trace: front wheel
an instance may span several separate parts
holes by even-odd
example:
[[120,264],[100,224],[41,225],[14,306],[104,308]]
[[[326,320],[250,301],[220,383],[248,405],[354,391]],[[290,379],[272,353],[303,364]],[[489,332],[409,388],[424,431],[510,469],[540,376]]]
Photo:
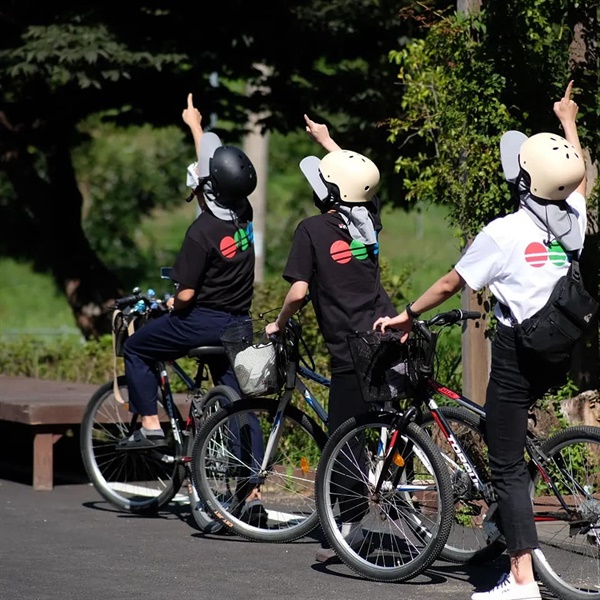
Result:
[[[371,412],[350,419],[335,430],[324,449],[317,476],[316,494],[319,517],[325,534],[334,551],[347,566],[367,578],[378,581],[404,581],[421,573],[437,558],[449,535],[453,517],[452,487],[448,471],[438,450],[428,435],[413,422],[401,430],[397,429],[398,414]],[[389,461],[390,452],[394,453]]]
[[[224,385],[217,385],[195,400],[192,410],[192,426],[189,432],[186,443],[186,460],[191,461],[195,435],[205,421],[220,409],[230,405],[241,399],[236,390]],[[195,524],[202,532],[215,534],[224,530],[221,522],[214,518],[201,499],[194,485],[190,467],[190,472],[188,478],[188,491],[191,515]]]
[[125,377],[121,375],[116,382],[124,404],[115,397],[112,381],[106,383],[97,390],[89,401],[81,424],[80,447],[83,464],[90,480],[98,492],[110,503],[120,509],[132,512],[154,511],[171,501],[179,490],[185,477],[185,468],[179,459],[182,454],[182,447],[173,434],[170,422],[162,405],[158,403],[158,414],[168,442],[168,447],[159,449],[125,451],[116,449],[117,442],[131,434],[139,425],[137,416],[129,412],[127,383]]
[[[310,417],[295,407],[288,405],[282,415],[277,412],[278,403],[275,399],[257,398],[241,400],[221,410],[206,421],[197,434],[192,455],[192,470],[194,483],[202,500],[211,513],[232,531],[248,539],[265,542],[288,542],[306,535],[318,525],[314,494],[314,481],[316,469],[327,436]],[[271,458],[263,470],[262,465],[266,448],[270,450]],[[275,424],[279,425],[277,439],[273,434]],[[252,498],[258,489],[260,498]]]
[[[541,449],[547,458],[543,463],[544,474],[536,470],[530,487],[539,544],[533,555],[536,572],[548,589],[564,600],[600,600],[600,428],[589,426],[572,426],[547,439]],[[558,493],[552,491],[550,484],[554,485]]]

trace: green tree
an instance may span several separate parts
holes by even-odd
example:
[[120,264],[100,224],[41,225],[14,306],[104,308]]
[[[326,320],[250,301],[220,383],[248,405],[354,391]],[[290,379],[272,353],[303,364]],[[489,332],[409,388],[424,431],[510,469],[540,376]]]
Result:
[[[577,123],[582,145],[588,152],[588,162],[597,164],[600,141],[600,104],[597,59],[598,20],[591,6],[574,1],[554,0],[542,3],[535,0],[512,0],[502,3],[490,3],[479,15],[435,14],[427,23],[428,35],[389,55],[398,68],[398,78],[405,89],[400,112],[390,120],[390,137],[401,153],[397,160],[397,168],[404,178],[404,189],[409,200],[424,200],[447,204],[453,224],[459,226],[464,242],[476,234],[483,224],[514,209],[514,203],[500,170],[499,141],[504,130],[517,129],[529,135],[541,131],[559,131],[559,125],[552,111],[552,103],[561,96],[570,78],[576,81],[576,97],[581,113]],[[588,290],[597,291],[599,258],[597,209],[599,187],[597,183],[588,201],[590,208],[590,228],[582,258],[582,267]],[[597,332],[592,332],[578,367],[578,382],[585,387],[597,387],[599,374]]]
[[[315,117],[343,115],[335,120],[336,137],[342,144],[358,142],[365,151],[370,147],[383,172],[392,172],[393,157],[377,121],[390,113],[401,92],[390,84],[392,67],[387,60],[387,49],[401,45],[415,28],[398,18],[398,2],[332,0],[207,3],[122,3],[117,9],[108,2],[78,3],[62,0],[51,3],[12,0],[4,5],[0,15],[0,85],[3,91],[0,112],[0,167],[12,189],[0,203],[2,253],[33,260],[39,269],[50,271],[71,305],[81,331],[90,338],[111,328],[106,309],[121,292],[121,280],[101,261],[82,227],[83,200],[73,164],[73,152],[94,133],[80,127],[92,114],[120,126],[150,124],[159,127],[177,123],[186,94],[192,90],[205,115],[219,114],[219,121],[234,124],[240,134],[250,113],[269,115],[262,126],[284,133],[303,127],[302,113],[309,112]],[[124,248],[129,243],[121,219],[127,205],[141,216],[159,202],[157,193],[149,193],[138,180],[140,190],[115,209],[128,187],[90,208],[100,212],[90,222],[111,218],[120,227],[108,233],[122,235]],[[270,67],[266,96],[260,90],[248,97],[243,84],[260,79],[259,62]],[[218,74],[221,85],[214,87],[214,74]],[[124,180],[115,179],[114,192]]]

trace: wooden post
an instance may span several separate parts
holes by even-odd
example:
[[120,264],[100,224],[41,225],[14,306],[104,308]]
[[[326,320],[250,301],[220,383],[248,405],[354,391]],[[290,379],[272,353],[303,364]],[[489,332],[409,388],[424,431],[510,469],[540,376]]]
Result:
[[[253,221],[254,235],[254,244],[256,260],[255,267],[255,282],[260,283],[264,282],[264,271],[265,255],[264,244],[266,228],[267,183],[268,175],[269,131],[263,134],[258,122],[265,117],[267,113],[251,114],[247,126],[248,132],[244,139],[243,149],[253,163],[257,173],[257,185],[256,189],[249,199],[253,207],[254,213]],[[249,96],[256,91],[267,92],[267,87],[258,85],[248,85],[247,92]],[[268,67],[259,64],[254,66],[261,72],[265,79],[270,72]]]
[[[489,309],[487,289],[482,294],[478,294],[466,287],[462,291],[461,301],[463,310],[479,311],[485,317],[479,321],[468,321],[462,335],[463,394],[475,402],[481,405],[485,404],[485,394],[489,377],[491,349],[489,341],[486,336],[487,313]],[[481,0],[457,0],[457,12],[468,14],[475,14],[479,12],[481,7]]]
[[265,257],[264,244],[266,225],[267,188],[268,170],[269,133],[261,134],[260,129],[257,125],[259,115],[252,115],[248,126],[250,130],[244,139],[243,148],[255,167],[257,174],[257,187],[249,199],[253,207],[254,214],[253,218],[254,238],[254,245],[256,258],[255,269],[255,281],[261,284],[264,280],[264,269]]
[[462,336],[463,393],[467,397],[480,405],[484,404],[491,363],[491,350],[489,341],[486,335],[488,319],[488,313],[490,308],[487,290],[478,294],[466,286],[462,291],[461,302],[462,310],[476,311],[481,312],[483,319],[476,321],[467,321]]

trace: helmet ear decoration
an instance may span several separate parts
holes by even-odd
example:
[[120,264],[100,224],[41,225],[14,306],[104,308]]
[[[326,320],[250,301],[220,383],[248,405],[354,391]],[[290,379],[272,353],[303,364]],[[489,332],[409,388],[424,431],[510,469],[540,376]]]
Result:
[[203,133],[200,142],[197,171],[199,180],[208,178],[210,174],[210,163],[217,149],[222,146],[222,142],[218,136],[211,132]]
[[330,193],[319,171],[319,167],[320,159],[315,156],[307,156],[298,164],[301,170],[314,192],[320,201],[325,201]]
[[518,131],[511,130],[503,134],[500,141],[500,148],[501,162],[505,179],[511,183],[515,183],[520,174],[521,168],[519,162],[519,155],[522,144],[528,139],[526,135]]

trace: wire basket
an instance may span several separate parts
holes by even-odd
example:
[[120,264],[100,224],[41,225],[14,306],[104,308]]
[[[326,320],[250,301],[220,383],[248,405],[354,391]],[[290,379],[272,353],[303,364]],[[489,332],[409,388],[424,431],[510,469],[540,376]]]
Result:
[[249,320],[239,324],[235,324],[227,328],[223,334],[221,340],[241,391],[246,396],[258,396],[274,394],[280,390],[284,381],[284,372],[282,354],[277,343],[265,340],[264,328],[258,331],[253,330],[253,321]]
[[416,360],[419,349],[417,339],[410,339],[405,343],[401,343],[401,338],[404,334],[400,332],[392,332],[369,331],[365,332],[357,332],[348,336],[348,343],[364,401],[368,403],[380,404],[408,398],[413,394],[417,380]]

